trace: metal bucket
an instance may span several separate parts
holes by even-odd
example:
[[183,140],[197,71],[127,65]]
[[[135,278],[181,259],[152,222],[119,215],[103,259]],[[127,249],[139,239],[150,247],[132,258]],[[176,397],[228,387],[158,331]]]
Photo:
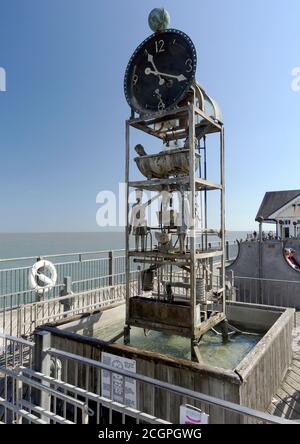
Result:
[[[189,175],[189,149],[184,148],[180,149],[176,148],[176,149],[165,150],[157,154],[143,156],[137,157],[134,159],[141,173],[148,179],[157,178],[167,178],[171,176],[182,176]],[[195,153],[196,158],[195,163],[195,170],[198,168],[200,155]]]

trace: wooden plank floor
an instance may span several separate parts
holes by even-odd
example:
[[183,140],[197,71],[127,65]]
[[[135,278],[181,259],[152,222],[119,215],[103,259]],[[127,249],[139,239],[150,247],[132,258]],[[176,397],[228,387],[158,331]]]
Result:
[[293,349],[293,360],[284,380],[273,399],[271,404],[268,409],[268,412],[278,416],[300,421],[300,312],[296,312],[296,325],[293,331],[293,341],[292,345]]

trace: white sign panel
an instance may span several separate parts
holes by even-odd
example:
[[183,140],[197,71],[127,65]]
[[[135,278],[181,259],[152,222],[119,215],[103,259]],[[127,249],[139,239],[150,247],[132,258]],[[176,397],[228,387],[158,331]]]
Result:
[[[136,380],[105,370],[102,370],[102,380],[101,382],[102,396],[112,400],[134,408],[137,406],[136,397]],[[114,355],[106,352],[102,352],[102,363],[103,363],[112,367],[128,371],[136,374],[136,361],[134,360]]]
[[181,405],[180,408],[180,424],[208,424],[209,415],[206,414],[199,409],[195,407],[188,405]]

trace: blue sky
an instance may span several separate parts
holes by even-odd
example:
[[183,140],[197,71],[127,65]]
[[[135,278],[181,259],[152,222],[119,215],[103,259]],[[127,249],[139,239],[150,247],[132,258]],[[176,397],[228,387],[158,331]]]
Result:
[[[7,93],[0,92],[0,196],[1,208],[0,231],[96,231],[96,194],[103,189],[116,191],[118,184],[124,177],[124,121],[130,113],[123,92],[123,77],[127,62],[135,47],[151,33],[147,24],[148,13],[153,7],[162,6],[155,1],[79,0],[0,0],[0,67],[5,68],[7,75]],[[275,0],[217,0],[213,2],[172,0],[162,3],[171,13],[171,26],[188,33],[196,45],[198,56],[197,79],[219,103],[223,111],[226,137],[226,214],[227,228],[234,230],[253,229],[255,215],[265,190],[300,189],[299,159],[300,137],[300,92],[294,92],[291,87],[293,67],[300,66],[300,33],[299,28],[300,4],[298,0],[279,1]]]

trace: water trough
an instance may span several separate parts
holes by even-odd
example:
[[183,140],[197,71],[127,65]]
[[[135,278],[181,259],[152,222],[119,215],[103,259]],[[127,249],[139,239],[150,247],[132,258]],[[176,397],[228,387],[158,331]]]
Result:
[[[51,332],[51,347],[96,360],[101,361],[107,354],[133,362],[137,373],[230,401],[259,410],[266,410],[286,373],[292,359],[291,338],[295,310],[282,308],[236,302],[232,302],[227,307],[227,316],[229,323],[241,330],[256,334],[246,338],[236,339],[225,345],[213,338],[211,331],[200,347],[203,363],[192,362],[188,357],[189,347],[185,350],[184,339],[168,335],[161,342],[159,336],[166,333],[150,332],[150,336],[141,336],[142,330],[131,335],[132,344],[124,345],[121,337],[125,314],[125,304],[116,304],[112,307],[44,326],[38,329]],[[179,422],[179,407],[188,400],[137,382],[135,397],[137,409],[175,423]],[[209,414],[211,423],[239,423],[243,421],[241,416],[218,407],[197,405]],[[88,376],[82,370],[77,380],[77,386],[87,388],[92,391],[99,390],[98,384],[92,374]],[[75,383],[69,363],[68,368],[68,382]],[[206,354],[205,347],[214,352]],[[42,358],[36,353],[37,362]],[[226,348],[229,352],[226,359]],[[246,343],[246,347],[239,346]]]

